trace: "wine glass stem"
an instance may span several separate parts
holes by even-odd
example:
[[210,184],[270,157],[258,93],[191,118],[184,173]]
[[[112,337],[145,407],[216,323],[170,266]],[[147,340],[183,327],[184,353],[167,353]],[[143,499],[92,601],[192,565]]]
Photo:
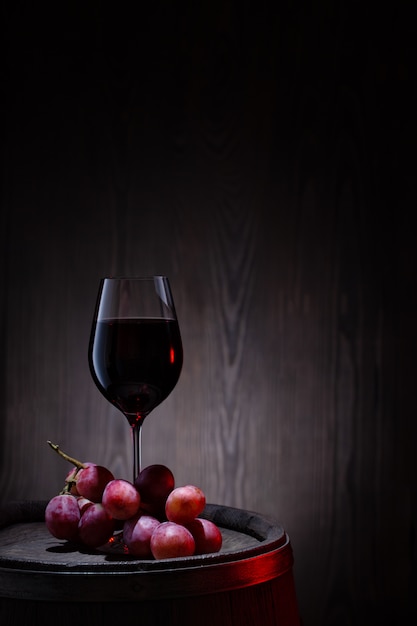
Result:
[[139,474],[141,470],[141,442],[142,424],[141,420],[132,426],[133,448],[133,482]]

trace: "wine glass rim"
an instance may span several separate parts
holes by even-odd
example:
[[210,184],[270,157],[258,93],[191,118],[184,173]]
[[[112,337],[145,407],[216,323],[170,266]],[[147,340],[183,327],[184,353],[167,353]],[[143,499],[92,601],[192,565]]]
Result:
[[119,276],[105,276],[100,280],[148,280],[161,279],[165,279],[169,278],[165,275],[156,274],[158,275],[136,276],[131,276],[127,275],[127,276],[123,275]]

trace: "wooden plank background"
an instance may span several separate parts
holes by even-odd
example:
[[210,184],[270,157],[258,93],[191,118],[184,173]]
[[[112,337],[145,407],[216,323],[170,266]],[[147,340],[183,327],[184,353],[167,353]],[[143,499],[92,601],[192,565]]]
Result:
[[206,3],[152,3],[136,17],[126,8],[106,9],[99,3],[61,3],[52,16],[45,7],[3,2],[2,157],[0,358],[0,406],[1,500],[49,498],[60,489],[67,468],[45,445],[48,438],[76,457],[108,465],[116,475],[130,478],[132,455],[128,422],[100,396],[88,373],[87,344],[99,278],[104,275],[165,273],[170,276],[183,336],[185,359],[180,381],[169,399],[146,420],[143,431],[144,463],[163,462],[171,467],[180,485],[190,481],[204,488],[208,501],[253,510],[278,518],[290,534],[295,556],[294,572],[304,626],[400,625],[416,615],[414,594],[417,590],[416,423],[416,232],[411,219],[416,207],[416,108],[415,37],[406,2],[398,4],[386,15],[366,3],[320,2],[306,4],[217,1]]

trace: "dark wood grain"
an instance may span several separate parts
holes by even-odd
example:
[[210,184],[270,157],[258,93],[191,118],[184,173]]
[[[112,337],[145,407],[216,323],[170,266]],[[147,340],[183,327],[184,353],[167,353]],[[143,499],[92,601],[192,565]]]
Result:
[[60,490],[68,467],[47,449],[48,438],[76,457],[108,465],[117,476],[130,478],[132,454],[128,421],[100,397],[87,370],[87,346],[98,281],[101,275],[167,273],[172,285],[184,343],[184,368],[174,393],[144,422],[144,462],[171,466],[178,484],[195,483],[203,488],[209,501],[274,516],[289,533],[295,556],[294,573],[304,626],[402,625],[416,620],[417,434],[415,382],[417,241],[412,222],[416,204],[415,37],[407,3],[401,2],[387,12],[357,3],[199,3],[195,6],[151,3],[136,21],[123,11],[60,6],[61,17],[51,29],[42,8],[3,6],[4,77],[1,84],[2,140],[0,316],[0,494],[1,501],[47,499]]

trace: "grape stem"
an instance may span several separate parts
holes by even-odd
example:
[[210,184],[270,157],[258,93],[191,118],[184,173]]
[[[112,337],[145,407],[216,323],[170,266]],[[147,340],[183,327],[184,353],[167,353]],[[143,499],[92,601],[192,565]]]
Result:
[[64,452],[59,448],[59,445],[52,443],[49,439],[47,442],[49,446],[63,458],[72,464],[78,469],[82,469],[85,468],[85,464],[84,464],[76,459],[75,459]]

